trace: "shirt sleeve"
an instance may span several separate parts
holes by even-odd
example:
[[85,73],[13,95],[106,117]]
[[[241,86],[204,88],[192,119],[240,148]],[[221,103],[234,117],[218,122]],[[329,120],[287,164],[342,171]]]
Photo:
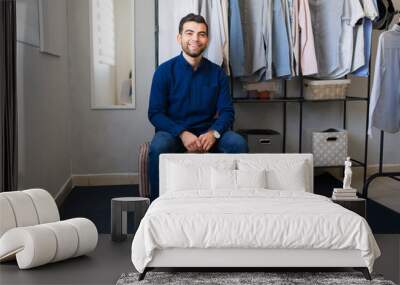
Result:
[[151,88],[149,104],[148,115],[149,120],[157,130],[165,131],[175,136],[179,136],[185,129],[184,127],[176,123],[167,116],[168,100],[168,82],[166,76],[166,72],[158,68],[155,73],[153,77]]
[[354,27],[358,21],[359,20],[365,17],[364,10],[359,0],[351,0],[353,1],[348,1],[350,6],[349,5],[350,11],[349,10],[350,15],[350,25]]
[[384,39],[383,36],[385,34],[381,34],[379,38],[376,58],[375,65],[374,77],[373,82],[370,99],[369,114],[368,134],[371,138],[372,136],[372,128],[374,112],[381,92],[382,76],[384,67],[383,64],[383,49],[382,47]]
[[220,88],[218,96],[217,107],[217,118],[213,125],[212,125],[210,129],[218,131],[221,135],[232,127],[234,119],[234,110],[232,100],[229,89],[228,77],[225,74],[221,69],[219,79],[220,84]]
[[377,17],[379,12],[378,12],[373,0],[363,0],[362,3],[363,3],[363,7],[365,15],[365,17],[369,18],[372,22]]

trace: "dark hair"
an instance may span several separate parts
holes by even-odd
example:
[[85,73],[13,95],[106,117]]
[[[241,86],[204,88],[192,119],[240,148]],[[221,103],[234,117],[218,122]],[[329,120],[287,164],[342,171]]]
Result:
[[206,31],[208,35],[208,25],[203,16],[194,14],[195,13],[190,13],[181,19],[179,25],[179,34],[182,34],[183,29],[183,25],[187,22],[194,22],[198,23],[203,24],[206,26]]

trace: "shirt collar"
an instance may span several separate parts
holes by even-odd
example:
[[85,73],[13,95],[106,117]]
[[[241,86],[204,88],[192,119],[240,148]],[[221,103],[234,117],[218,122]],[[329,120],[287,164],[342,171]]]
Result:
[[396,23],[397,24],[393,25],[394,26],[390,29],[393,31],[400,32],[400,25]]
[[[185,68],[190,68],[190,70],[193,70],[192,66],[187,62],[183,55],[183,52],[181,52],[178,58],[179,61],[181,65]],[[205,63],[206,61],[204,57],[203,56],[196,71],[199,70],[203,69],[205,67]]]

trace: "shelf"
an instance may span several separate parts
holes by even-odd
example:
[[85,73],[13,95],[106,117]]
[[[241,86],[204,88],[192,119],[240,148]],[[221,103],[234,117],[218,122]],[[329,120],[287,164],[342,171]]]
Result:
[[300,102],[301,98],[302,97],[285,97],[287,98],[282,97],[280,98],[263,99],[251,98],[233,98],[233,102],[236,103],[268,103],[287,102]]
[[[359,161],[351,159],[352,163],[352,167],[365,167],[365,163],[363,163]],[[344,165],[337,165],[333,166],[314,166],[314,168],[337,168],[344,167]]]
[[286,97],[266,99],[250,98],[233,98],[233,102],[236,103],[280,103],[284,102],[291,103],[309,102],[313,103],[328,102],[334,102],[355,101],[367,101],[368,99],[363,97],[349,96],[348,96],[344,99],[337,99],[315,100],[307,100],[301,97]]

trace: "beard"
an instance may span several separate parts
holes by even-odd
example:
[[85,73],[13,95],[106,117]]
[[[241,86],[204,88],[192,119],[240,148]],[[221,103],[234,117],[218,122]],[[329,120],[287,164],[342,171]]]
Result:
[[206,45],[204,46],[198,47],[200,48],[195,51],[191,50],[189,47],[189,43],[182,43],[181,41],[181,46],[183,51],[188,55],[191,57],[196,58],[200,56],[203,53],[207,46]]

